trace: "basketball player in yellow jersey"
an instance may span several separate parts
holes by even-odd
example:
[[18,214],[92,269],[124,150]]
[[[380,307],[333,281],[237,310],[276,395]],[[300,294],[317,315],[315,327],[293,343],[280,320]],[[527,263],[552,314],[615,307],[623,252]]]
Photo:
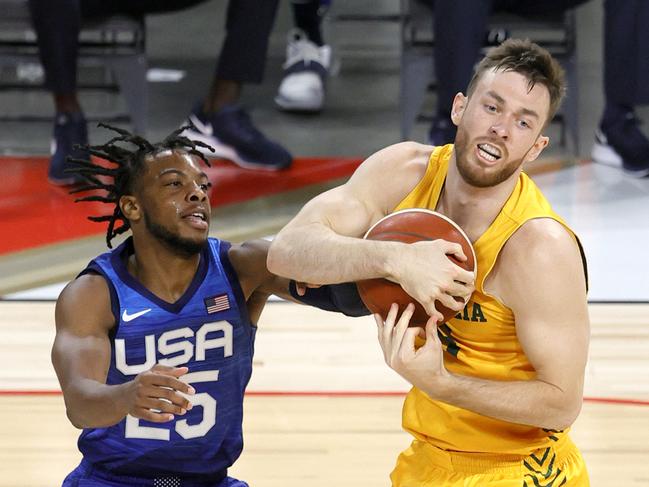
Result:
[[[557,109],[565,90],[563,71],[547,51],[528,41],[510,40],[491,50],[478,66],[466,94],[458,93],[453,102],[452,121],[459,127],[454,145],[434,147],[412,143],[395,144],[367,158],[347,183],[315,198],[278,234],[269,251],[268,263],[270,272],[317,285],[384,277],[399,283],[412,296],[426,306],[431,318],[425,329],[425,339],[417,336],[421,329],[407,327],[412,307],[399,316],[394,306],[385,322],[377,316],[379,339],[387,364],[413,385],[403,408],[403,427],[415,437],[410,447],[400,455],[391,477],[393,487],[464,486],[586,486],[590,484],[583,459],[566,432],[580,412],[589,337],[585,267],[577,237],[554,212],[534,183],[522,171],[525,164],[535,160],[550,141],[543,132]],[[476,280],[447,264],[443,253],[461,253],[447,244],[364,241],[361,237],[370,226],[388,213],[407,207],[424,207],[437,210],[457,222],[472,240],[478,260]],[[475,284],[475,291],[455,318],[438,324],[439,313],[430,307],[431,298],[442,295],[444,305]]]

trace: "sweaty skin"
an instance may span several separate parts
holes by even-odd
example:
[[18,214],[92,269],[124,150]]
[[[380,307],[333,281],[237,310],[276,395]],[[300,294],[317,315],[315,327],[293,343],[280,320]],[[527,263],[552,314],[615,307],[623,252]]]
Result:
[[[85,274],[69,283],[59,297],[56,307],[56,335],[52,350],[52,360],[63,391],[68,418],[76,428],[93,428],[108,427],[121,421],[127,414],[154,422],[166,422],[192,408],[193,388],[181,380],[188,371],[187,367],[172,367],[158,364],[122,385],[107,385],[106,380],[111,354],[111,331],[115,325],[108,286],[104,278],[95,274]],[[198,267],[199,254],[190,254],[171,245],[167,238],[180,239],[188,248],[206,243],[210,218],[210,205],[208,199],[209,182],[196,157],[179,151],[165,151],[147,159],[145,170],[132,194],[122,197],[119,207],[130,222],[135,250],[127,264],[128,272],[159,298],[172,303],[185,293]],[[229,251],[229,258],[239,279],[251,321],[256,323],[270,293],[290,298],[287,281],[269,273],[265,264],[269,243],[261,239],[232,246]]]
[[[576,241],[562,225],[548,218],[528,221],[507,241],[485,285],[485,291],[514,311],[517,337],[536,374],[535,380],[506,382],[455,375],[447,371],[435,326],[440,314],[433,309],[434,298],[457,311],[461,306],[451,296],[470,296],[475,276],[449,263],[446,253],[465,259],[453,244],[437,242],[408,245],[390,242],[365,241],[360,238],[373,223],[392,211],[423,178],[433,147],[408,142],[390,146],[369,157],[346,183],[311,200],[274,240],[267,259],[270,271],[306,283],[321,284],[384,277],[396,282],[425,307],[432,317],[426,328],[426,344],[417,349],[414,341],[419,329],[407,329],[411,311],[405,311],[399,320],[394,310],[385,322],[377,317],[380,342],[387,365],[432,398],[494,418],[545,428],[560,429],[570,426],[580,412],[589,332],[584,270]],[[539,82],[531,88],[528,79],[515,71],[485,71],[469,97],[460,93],[455,97],[451,117],[459,129],[444,185],[436,209],[458,223],[474,243],[489,228],[514,189],[524,164],[534,161],[549,143],[543,132],[549,115],[550,98],[548,89]]]
[[314,285],[330,284],[374,278],[385,278],[398,283],[425,308],[429,315],[441,318],[441,314],[434,307],[435,299],[457,312],[463,307],[453,296],[467,300],[473,290],[474,273],[465,270],[450,261],[447,255],[452,255],[462,261],[466,260],[460,245],[440,240],[410,244],[395,242],[365,240],[361,238],[372,224],[393,211],[395,207],[417,184],[425,172],[431,148],[416,143],[402,143],[381,150],[364,161],[347,183],[322,194],[307,203],[294,219],[278,233],[271,246],[268,258],[268,268],[273,273]]

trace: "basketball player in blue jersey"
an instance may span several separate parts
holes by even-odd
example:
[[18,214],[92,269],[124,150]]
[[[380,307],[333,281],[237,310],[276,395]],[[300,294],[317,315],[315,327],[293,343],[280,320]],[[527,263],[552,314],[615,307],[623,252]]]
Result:
[[76,170],[88,182],[74,192],[102,189],[104,196],[93,194],[79,200],[107,202],[116,205],[110,216],[89,218],[95,221],[108,221],[107,243],[110,248],[112,238],[130,229],[133,235],[116,248],[95,258],[62,292],[56,304],[56,336],[51,356],[63,391],[68,417],[74,426],[84,429],[77,443],[84,457],[80,464],[63,482],[64,487],[134,486],[243,487],[247,484],[227,476],[227,471],[242,451],[242,407],[244,390],[250,378],[257,320],[270,293],[288,296],[288,282],[269,274],[265,265],[268,243],[263,240],[236,245],[208,237],[210,217],[209,182],[199,163],[204,160],[195,143],[179,135],[184,126],[156,145],[125,131],[106,126],[119,134],[105,145],[88,147],[90,153],[114,164],[112,168],[78,160]]

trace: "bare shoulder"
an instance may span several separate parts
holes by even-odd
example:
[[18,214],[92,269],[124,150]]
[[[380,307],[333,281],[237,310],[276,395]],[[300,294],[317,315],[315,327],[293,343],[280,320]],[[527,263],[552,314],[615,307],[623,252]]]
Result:
[[388,169],[390,173],[400,172],[404,170],[418,172],[422,175],[425,170],[432,151],[435,147],[411,141],[407,141],[391,145],[374,153],[365,160],[359,169],[364,170]]
[[543,294],[543,290],[562,289],[570,283],[572,288],[582,289],[585,295],[585,279],[583,265],[578,245],[570,231],[556,220],[549,218],[540,218],[527,221],[510,237],[500,254],[494,270],[495,286],[497,293],[508,306],[513,302],[523,302],[535,293],[539,295]]
[[426,171],[434,146],[433,146],[410,141],[408,142],[404,142],[398,145],[404,145],[404,163],[403,170],[410,174],[411,176],[416,178],[417,182],[422,178]]
[[[325,224],[340,235],[359,237],[375,222],[393,210],[395,206],[404,199],[424,176],[433,147],[413,142],[404,142],[389,146],[373,154],[362,163],[346,183],[320,194],[307,203],[293,220],[288,224],[287,228],[312,224]],[[280,241],[284,230],[279,235]]]
[[419,182],[424,176],[433,147],[415,142],[401,142],[387,147],[375,153],[366,159],[350,179],[346,186],[364,201],[375,201],[384,214],[392,210]]
[[397,143],[387,147],[379,152],[384,152],[394,156],[395,155],[400,157],[405,161],[417,161],[425,163],[427,162],[435,146],[433,146],[412,141],[405,141],[403,142]]
[[514,258],[523,258],[532,264],[538,264],[543,265],[552,262],[561,257],[578,257],[579,253],[577,244],[573,236],[567,228],[556,220],[549,218],[537,218],[525,222],[509,240],[503,250],[503,256]]
[[109,330],[116,324],[112,313],[110,292],[105,278],[96,274],[89,273],[81,276],[68,283],[57,299],[55,315],[56,319],[57,330],[64,328],[76,331],[83,331],[83,329]]

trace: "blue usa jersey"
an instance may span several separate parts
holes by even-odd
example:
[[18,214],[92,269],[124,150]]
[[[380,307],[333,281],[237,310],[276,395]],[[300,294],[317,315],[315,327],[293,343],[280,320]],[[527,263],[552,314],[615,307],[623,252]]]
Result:
[[218,478],[240,455],[242,448],[242,411],[244,391],[251,375],[255,328],[250,321],[241,287],[226,255],[231,244],[210,238],[201,255],[199,267],[193,280],[184,295],[174,304],[163,301],[145,288],[128,273],[126,263],[133,250],[132,239],[128,240],[113,251],[103,254],[92,261],[84,272],[97,272],[104,276],[109,285],[113,310],[117,325],[111,338],[112,350],[107,382],[111,385],[125,383],[158,363],[170,366],[188,366],[189,372],[180,379],[194,386],[196,394],[190,398],[193,408],[184,415],[166,423],[152,423],[129,416],[114,426],[83,430],[78,443],[85,460],[97,468],[114,474],[149,478],[167,475],[188,478]]

